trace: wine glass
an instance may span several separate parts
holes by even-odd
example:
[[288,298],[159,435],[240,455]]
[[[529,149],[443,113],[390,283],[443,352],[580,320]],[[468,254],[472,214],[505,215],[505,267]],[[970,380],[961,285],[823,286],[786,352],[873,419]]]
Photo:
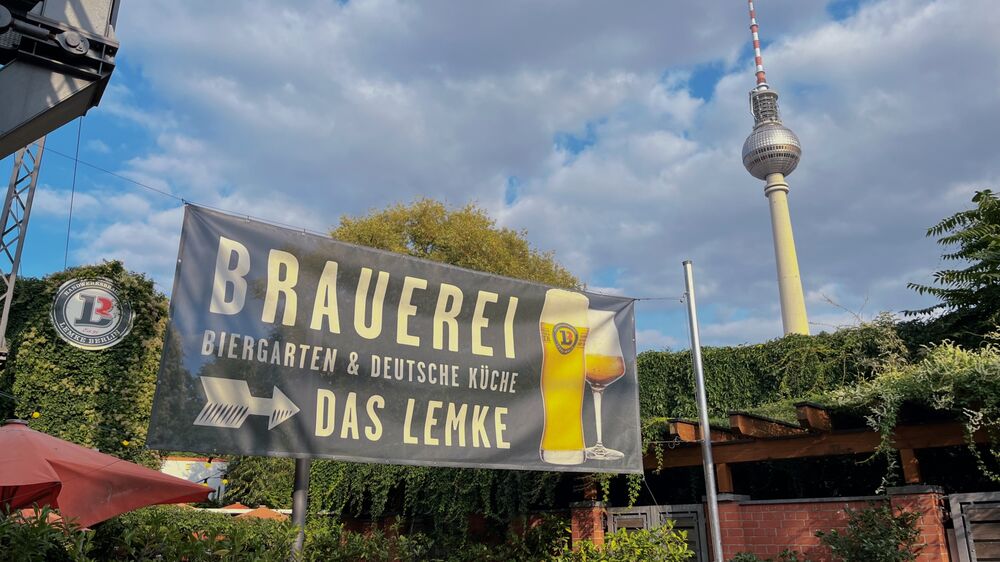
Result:
[[587,459],[600,460],[618,460],[625,456],[622,452],[604,447],[602,436],[602,396],[606,387],[622,377],[625,371],[625,365],[615,321],[615,312],[589,309],[588,314],[589,329],[585,346],[585,361],[586,379],[593,391],[596,420],[597,443],[585,450]]

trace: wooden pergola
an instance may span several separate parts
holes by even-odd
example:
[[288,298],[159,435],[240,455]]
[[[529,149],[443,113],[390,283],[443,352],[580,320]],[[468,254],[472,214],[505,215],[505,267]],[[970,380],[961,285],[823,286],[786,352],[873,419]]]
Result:
[[[710,432],[719,493],[730,493],[734,491],[731,466],[736,463],[869,453],[876,451],[882,440],[880,433],[868,428],[836,428],[830,411],[814,402],[795,403],[798,425],[745,412],[729,412],[730,428],[711,427]],[[954,421],[935,422],[896,425],[891,444],[899,451],[904,479],[908,485],[922,482],[919,464],[914,450],[965,445],[964,426]],[[702,465],[701,446],[702,432],[699,423],[680,419],[669,419],[667,438],[677,445],[658,456],[650,451],[644,456],[645,470]],[[988,442],[986,431],[978,431],[974,437],[977,443]]]

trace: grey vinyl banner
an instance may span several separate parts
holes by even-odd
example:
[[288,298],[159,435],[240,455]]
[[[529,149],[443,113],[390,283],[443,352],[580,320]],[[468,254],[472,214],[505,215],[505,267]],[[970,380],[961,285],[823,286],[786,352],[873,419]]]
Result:
[[633,299],[559,289],[338,242],[332,239],[187,205],[170,308],[170,320],[158,377],[147,444],[149,448],[223,454],[311,457],[391,464],[594,472],[642,472]]

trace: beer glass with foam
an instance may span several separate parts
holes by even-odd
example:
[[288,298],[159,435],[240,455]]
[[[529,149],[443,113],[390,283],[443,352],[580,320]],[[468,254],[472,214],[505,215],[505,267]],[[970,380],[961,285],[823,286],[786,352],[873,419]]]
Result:
[[625,372],[625,365],[615,320],[615,315],[613,311],[589,310],[588,315],[589,339],[586,350],[586,378],[593,392],[596,420],[597,444],[586,449],[586,459],[601,460],[617,460],[624,457],[622,452],[605,447],[603,443],[602,426],[602,398],[606,387],[621,378]]
[[544,426],[540,447],[541,460],[550,464],[571,465],[583,463],[586,459],[583,429],[583,407],[586,381],[585,358],[584,350],[588,331],[587,324],[588,298],[582,294],[559,289],[548,289],[540,318],[540,332],[542,347],[541,391],[543,396]]

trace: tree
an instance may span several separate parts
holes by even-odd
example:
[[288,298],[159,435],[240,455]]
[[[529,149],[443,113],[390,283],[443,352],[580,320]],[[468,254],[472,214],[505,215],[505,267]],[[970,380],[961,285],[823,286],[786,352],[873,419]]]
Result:
[[[393,512],[428,518],[436,548],[461,548],[470,513],[478,513],[497,522],[504,522],[530,508],[550,502],[561,477],[559,473],[391,466],[320,461],[314,463],[311,475],[311,509],[347,515],[364,514],[371,517]],[[408,205],[399,204],[358,218],[342,217],[330,236],[343,241],[490,273],[569,288],[579,287],[580,282],[555,260],[552,254],[538,251],[527,242],[525,232],[498,227],[484,210],[472,204],[455,209],[433,200],[423,199]],[[254,505],[263,498],[283,498],[289,503],[292,484],[289,460],[245,457],[233,461],[229,473],[234,499],[245,499]]]
[[943,254],[943,260],[961,263],[960,267],[936,271],[933,286],[909,282],[908,287],[921,294],[937,297],[940,302],[924,309],[907,311],[908,315],[943,313],[939,317],[924,323],[928,330],[927,339],[947,338],[966,345],[976,345],[982,342],[985,335],[996,330],[1000,320],[1000,199],[990,189],[976,192],[972,200],[976,207],[955,214],[944,219],[927,231],[927,236],[938,237],[938,243],[952,250]]
[[399,204],[360,218],[341,217],[340,225],[331,232],[332,237],[342,241],[449,264],[470,269],[567,288],[579,288],[579,281],[555,260],[551,252],[545,253],[532,248],[526,239],[527,232],[498,227],[483,209],[471,204],[459,209],[449,209],[442,203],[424,198],[409,205]]

